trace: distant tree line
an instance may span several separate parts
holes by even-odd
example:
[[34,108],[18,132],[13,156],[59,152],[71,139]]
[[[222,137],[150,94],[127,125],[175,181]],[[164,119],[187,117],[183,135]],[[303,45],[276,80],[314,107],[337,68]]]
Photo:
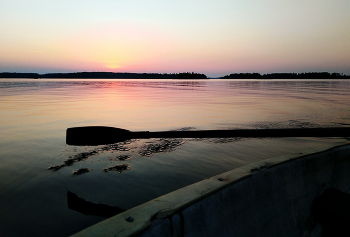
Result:
[[124,73],[102,72],[87,72],[65,73],[49,73],[45,74],[31,73],[20,73],[4,72],[0,74],[0,78],[43,78],[76,79],[206,79],[207,77],[206,75],[192,72],[192,73],[187,72],[181,73],[163,73],[165,74],[157,73]]
[[41,76],[37,73],[18,73],[6,72],[2,72],[4,73],[0,73],[0,78],[38,78]]
[[[102,72],[86,72],[64,73],[46,73],[48,74],[28,73],[2,72],[4,73],[0,73],[0,78],[47,78],[80,79],[207,79],[207,75],[203,74],[191,72],[175,73],[126,73]],[[236,73],[220,77],[222,79],[350,79],[350,76],[338,73],[318,72],[311,72],[309,73],[273,73],[269,74],[251,73]]]
[[258,73],[238,73],[227,75],[223,77],[220,78],[223,79],[350,79],[350,76],[338,73],[318,72],[312,72],[308,73],[280,73],[264,74],[262,75]]
[[181,79],[207,79],[207,76],[205,74],[201,74],[192,72],[193,73],[187,72],[185,73],[180,73],[176,76],[179,76],[176,78]]
[[177,78],[177,74],[170,74],[164,73],[166,74],[154,73],[123,73],[103,72],[78,72],[74,73],[52,73],[44,74],[39,77],[44,78],[53,78],[86,79],[173,79]]

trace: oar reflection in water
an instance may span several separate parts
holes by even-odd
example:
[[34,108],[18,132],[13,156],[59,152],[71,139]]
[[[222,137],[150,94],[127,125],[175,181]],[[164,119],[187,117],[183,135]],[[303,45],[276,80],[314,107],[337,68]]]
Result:
[[78,197],[76,194],[69,191],[67,191],[67,200],[68,208],[75,211],[79,212],[85,215],[91,215],[109,218],[120,213],[124,212],[125,210],[121,208],[107,205],[105,204],[97,204],[90,202],[87,201],[82,198]]

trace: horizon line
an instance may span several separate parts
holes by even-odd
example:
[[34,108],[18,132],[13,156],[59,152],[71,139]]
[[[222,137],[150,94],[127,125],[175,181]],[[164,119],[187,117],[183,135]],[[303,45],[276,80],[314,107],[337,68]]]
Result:
[[[6,74],[4,73],[13,74],[35,74],[39,75],[58,74],[68,74],[89,73],[99,73],[120,74],[156,74],[161,75],[192,74],[199,74],[207,76],[205,73],[195,72],[191,71],[191,72],[187,71],[179,72],[163,72],[165,73],[159,72],[121,72],[99,71],[86,71],[64,72],[48,72],[44,73],[32,72],[18,72],[2,71],[0,74]],[[350,75],[343,73],[336,72],[322,71],[309,71],[307,72],[272,72],[268,73],[252,72],[235,72],[227,74],[224,76],[235,75],[249,75],[258,74],[262,76],[266,75],[279,74],[297,74],[295,75],[304,74],[335,74],[341,76],[350,76]],[[212,78],[216,78],[225,77],[223,76],[220,76],[216,77],[209,77]]]

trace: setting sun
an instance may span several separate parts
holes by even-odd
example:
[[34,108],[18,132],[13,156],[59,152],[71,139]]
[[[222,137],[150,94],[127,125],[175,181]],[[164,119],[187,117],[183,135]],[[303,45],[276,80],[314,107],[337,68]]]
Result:
[[115,69],[123,67],[122,66],[118,64],[106,64],[105,67],[111,69]]

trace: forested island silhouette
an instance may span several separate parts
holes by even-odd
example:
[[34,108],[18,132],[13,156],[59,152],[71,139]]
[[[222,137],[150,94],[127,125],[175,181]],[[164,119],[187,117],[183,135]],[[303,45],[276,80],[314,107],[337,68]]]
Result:
[[278,73],[264,74],[262,75],[258,73],[238,73],[227,75],[223,77],[219,77],[222,79],[349,79],[350,77],[349,75],[346,75],[338,73],[318,72],[311,72],[307,73]]
[[0,78],[29,78],[40,79],[38,78],[48,79],[52,78],[53,79],[207,79],[207,75],[203,74],[191,72],[177,73],[128,73],[100,72],[86,72],[64,73],[48,73],[44,74],[32,73],[22,73],[8,72],[0,73]]
[[[46,79],[111,79],[210,79],[205,74],[192,72],[174,73],[148,73],[110,72],[85,72],[63,73],[48,73],[44,74],[34,73],[27,73],[5,72],[0,73],[0,78],[32,78],[37,79],[41,78]],[[350,79],[350,75],[340,74],[342,73],[316,72],[308,72],[306,73],[272,73],[268,74],[252,73],[235,73],[216,78],[223,79]]]

